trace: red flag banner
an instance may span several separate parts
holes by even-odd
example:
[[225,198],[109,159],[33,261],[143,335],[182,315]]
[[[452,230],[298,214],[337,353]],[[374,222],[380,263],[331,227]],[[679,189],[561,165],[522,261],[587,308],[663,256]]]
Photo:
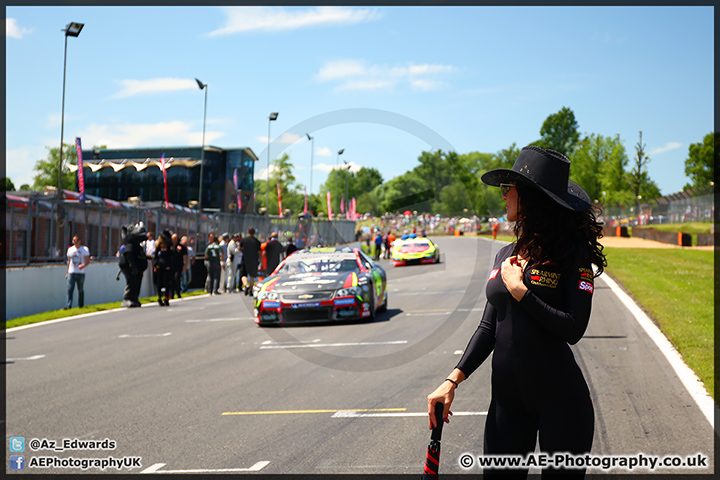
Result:
[[283,218],[282,196],[280,184],[278,181],[277,186],[278,202],[279,214],[279,218]]
[[168,194],[167,183],[166,166],[164,152],[161,156],[161,169],[163,174],[164,192],[164,196],[165,208],[169,208]]
[[304,215],[307,215],[308,211],[308,201],[307,192],[305,189],[304,196],[304,212],[303,210]]
[[85,203],[84,175],[81,144],[81,140],[80,137],[76,137],[77,162],[78,168],[78,184],[80,196],[79,201],[81,203]]
[[328,218],[331,219],[332,219],[332,213],[331,198],[331,194],[329,190],[327,192],[326,198],[327,196],[327,204]]
[[234,186],[236,191],[237,205],[237,212],[241,214],[242,206],[242,202],[240,193],[238,189],[238,185],[237,168],[235,168],[234,171],[233,176]]

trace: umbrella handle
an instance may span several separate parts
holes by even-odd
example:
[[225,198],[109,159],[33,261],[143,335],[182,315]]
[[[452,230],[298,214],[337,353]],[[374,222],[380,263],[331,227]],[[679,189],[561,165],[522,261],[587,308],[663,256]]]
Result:
[[436,421],[436,427],[432,429],[431,440],[435,440],[439,441],[441,439],[441,435],[443,426],[443,419],[444,403],[438,401],[435,405],[434,413]]

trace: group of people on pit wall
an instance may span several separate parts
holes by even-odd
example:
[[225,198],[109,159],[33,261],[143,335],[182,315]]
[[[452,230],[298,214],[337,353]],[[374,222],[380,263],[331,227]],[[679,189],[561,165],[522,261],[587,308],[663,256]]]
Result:
[[291,236],[286,247],[279,241],[278,232],[272,232],[266,242],[260,242],[256,237],[256,231],[254,227],[250,227],[246,236],[236,233],[232,235],[224,233],[218,237],[213,233],[208,234],[208,245],[205,251],[205,263],[208,272],[205,290],[212,295],[217,295],[221,293],[233,293],[237,291],[243,291],[245,295],[251,295],[253,287],[261,270],[267,274],[275,270],[284,257],[292,253],[298,249]]

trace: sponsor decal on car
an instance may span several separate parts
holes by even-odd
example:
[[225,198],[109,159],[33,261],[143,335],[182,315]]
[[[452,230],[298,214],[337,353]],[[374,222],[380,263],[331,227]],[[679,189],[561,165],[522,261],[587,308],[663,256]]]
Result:
[[341,299],[336,299],[334,300],[334,304],[338,306],[343,305],[354,305],[355,303],[355,299],[353,298],[339,298]]
[[311,302],[309,303],[297,303],[291,304],[291,308],[295,309],[308,308],[317,308],[322,306],[322,302]]
[[272,301],[263,301],[262,304],[262,308],[277,308],[281,307],[281,303],[280,302]]

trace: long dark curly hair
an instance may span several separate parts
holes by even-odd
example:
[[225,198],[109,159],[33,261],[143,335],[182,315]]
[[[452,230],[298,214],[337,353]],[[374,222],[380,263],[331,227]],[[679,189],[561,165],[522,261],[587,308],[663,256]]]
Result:
[[608,264],[602,246],[598,241],[602,236],[602,224],[596,219],[601,213],[600,208],[593,206],[583,211],[575,211],[564,208],[556,203],[549,197],[537,189],[528,186],[518,185],[518,215],[514,230],[517,240],[514,253],[528,260],[528,268],[541,265],[568,265],[571,261],[570,257],[577,254],[579,248],[582,255],[598,268],[594,276],[599,276]]

